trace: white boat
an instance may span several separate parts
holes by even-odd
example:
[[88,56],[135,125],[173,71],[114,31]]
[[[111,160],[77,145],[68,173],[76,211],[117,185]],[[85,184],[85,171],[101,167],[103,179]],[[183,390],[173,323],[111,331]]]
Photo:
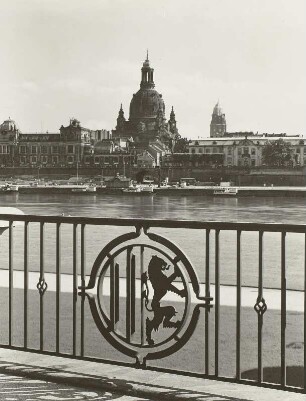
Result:
[[216,196],[237,196],[238,194],[238,189],[236,188],[226,187],[222,187],[213,191],[213,195]]
[[73,187],[70,192],[77,193],[95,193],[96,191],[96,186],[94,185],[89,185],[84,186]]
[[6,192],[4,193],[11,192],[18,192],[18,185],[12,184],[6,183],[8,184],[4,184],[6,185],[0,187],[0,192]]
[[124,194],[143,195],[154,195],[153,187],[149,186],[147,187],[137,186],[133,186],[122,190],[123,195]]

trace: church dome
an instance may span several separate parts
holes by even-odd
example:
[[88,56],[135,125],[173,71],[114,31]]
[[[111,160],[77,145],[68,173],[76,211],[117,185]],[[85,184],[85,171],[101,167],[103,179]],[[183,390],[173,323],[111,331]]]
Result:
[[17,129],[17,127],[15,123],[15,121],[14,121],[9,118],[9,119],[4,121],[0,126],[0,131],[13,131]]
[[130,104],[130,120],[156,117],[159,109],[165,112],[165,105],[161,95],[155,89],[149,88],[142,88],[135,94],[134,94]]

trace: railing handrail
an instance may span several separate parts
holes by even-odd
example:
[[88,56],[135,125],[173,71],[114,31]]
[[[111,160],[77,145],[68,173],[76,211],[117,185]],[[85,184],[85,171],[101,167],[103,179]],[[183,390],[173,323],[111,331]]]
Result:
[[149,227],[170,228],[201,229],[226,230],[256,231],[271,232],[279,232],[306,233],[306,224],[271,223],[239,222],[204,221],[186,220],[175,220],[128,218],[113,218],[95,217],[73,216],[38,215],[0,214],[0,221],[6,221],[33,222],[77,224],[94,225],[123,226]]

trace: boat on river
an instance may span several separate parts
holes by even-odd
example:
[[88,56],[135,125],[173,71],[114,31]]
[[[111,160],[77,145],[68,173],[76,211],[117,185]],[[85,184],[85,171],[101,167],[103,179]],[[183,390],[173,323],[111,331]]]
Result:
[[130,186],[132,187],[127,187],[129,188],[122,189],[122,193],[126,195],[154,195],[154,190],[153,186]]
[[11,184],[8,183],[0,187],[0,193],[7,193],[14,192],[18,192],[18,185],[12,184]]
[[238,190],[237,188],[227,187],[221,187],[213,191],[213,195],[216,196],[237,196],[238,194]]

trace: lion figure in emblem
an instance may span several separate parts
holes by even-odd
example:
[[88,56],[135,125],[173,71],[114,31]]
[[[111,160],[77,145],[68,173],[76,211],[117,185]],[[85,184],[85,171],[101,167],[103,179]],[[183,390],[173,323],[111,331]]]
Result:
[[163,272],[170,269],[170,264],[168,267],[166,262],[161,258],[153,254],[148,266],[148,272],[144,274],[144,279],[146,284],[148,277],[153,288],[154,292],[151,304],[151,309],[148,308],[148,286],[147,288],[147,292],[145,296],[146,300],[146,306],[147,310],[154,313],[153,319],[146,318],[146,338],[149,345],[154,345],[154,341],[152,338],[152,330],[157,331],[162,323],[164,328],[175,328],[179,327],[180,321],[172,321],[172,319],[177,313],[176,309],[172,306],[161,306],[161,299],[165,296],[168,291],[170,291],[182,297],[186,297],[186,293],[185,289],[181,290],[174,286],[172,282],[181,275],[181,274],[177,266],[174,266],[174,272],[168,276]]

